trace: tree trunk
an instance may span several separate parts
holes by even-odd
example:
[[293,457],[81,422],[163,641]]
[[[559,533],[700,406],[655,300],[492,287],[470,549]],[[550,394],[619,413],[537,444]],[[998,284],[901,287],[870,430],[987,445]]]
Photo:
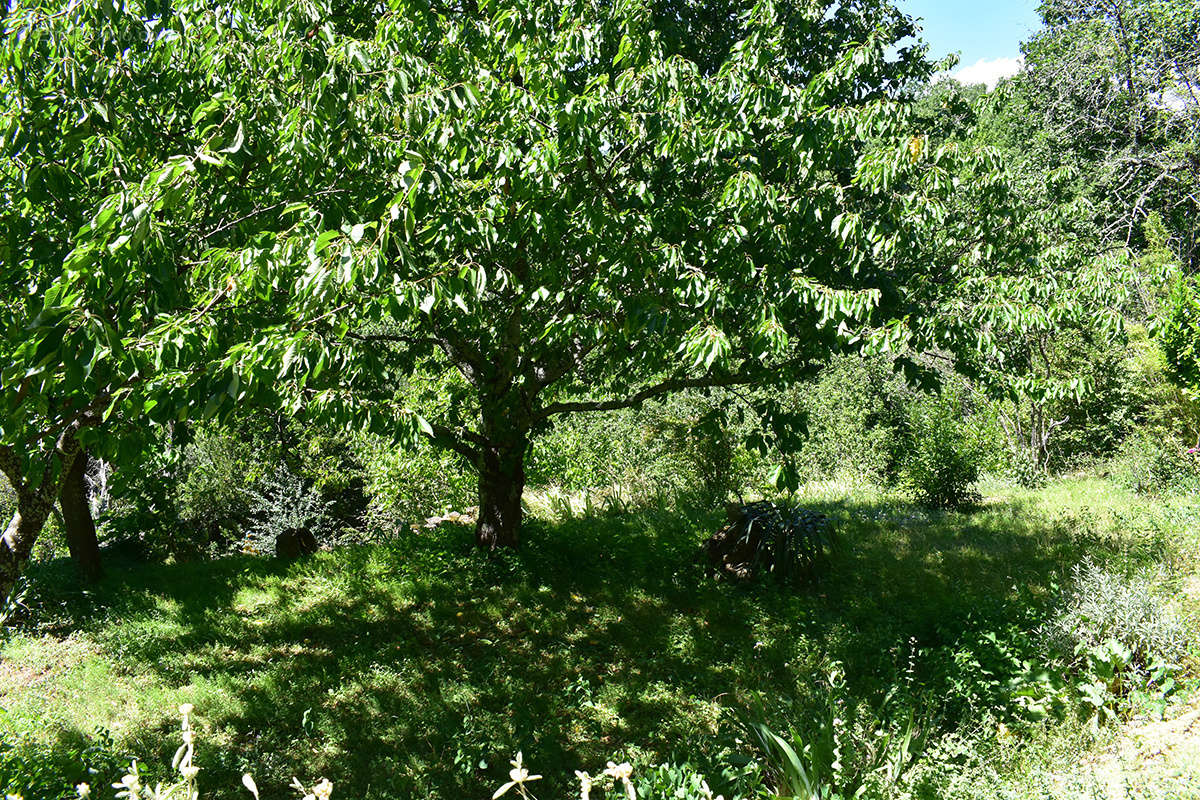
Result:
[[18,509],[10,521],[0,541],[0,603],[7,599],[16,583],[38,537],[53,509],[53,502],[39,493],[34,495],[18,499]]
[[0,470],[9,480],[16,495],[17,509],[0,539],[0,603],[9,597],[32,551],[34,545],[52,511],[64,477],[71,472],[79,454],[79,446],[76,437],[78,426],[73,426],[60,436],[56,449],[62,471],[56,479],[47,473],[39,486],[31,487],[24,478],[20,459],[11,447],[0,445]]
[[72,559],[85,582],[97,581],[103,574],[101,555],[88,499],[86,477],[89,461],[86,453],[80,452],[69,472],[63,476],[60,494],[60,503],[64,525],[64,533]]
[[524,462],[528,441],[527,436],[519,435],[507,441],[482,448],[478,464],[479,476],[479,513],[476,531],[476,542],[479,547],[493,550],[499,547],[517,548],[522,517],[522,496],[525,483]]

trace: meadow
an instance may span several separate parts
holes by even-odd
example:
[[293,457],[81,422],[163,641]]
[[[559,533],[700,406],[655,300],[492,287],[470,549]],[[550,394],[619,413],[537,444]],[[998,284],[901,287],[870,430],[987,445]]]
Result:
[[[808,486],[800,501],[832,516],[840,542],[820,580],[808,588],[709,580],[697,556],[702,540],[722,523],[719,515],[660,510],[601,510],[565,517],[536,504],[521,551],[482,556],[464,525],[406,531],[385,544],[340,548],[293,562],[234,555],[203,563],[114,565],[105,581],[82,592],[71,584],[69,563],[49,561],[30,572],[37,603],[0,644],[0,787],[25,788],[25,797],[74,797],[74,784],[118,782],[126,758],[141,758],[144,774],[162,776],[178,743],[178,706],[192,703],[204,797],[245,797],[238,778],[251,771],[264,798],[290,796],[291,777],[331,779],[340,798],[485,797],[501,784],[517,751],[542,780],[530,786],[540,798],[574,796],[576,771],[627,759],[638,776],[657,764],[687,765],[725,797],[754,796],[773,782],[745,724],[760,721],[777,730],[811,730],[833,704],[845,720],[844,760],[867,759],[863,743],[912,716],[920,744],[888,796],[1076,796],[1070,782],[1088,783],[1087,753],[1099,750],[1131,715],[1170,708],[1187,698],[1195,674],[1199,503],[1190,497],[1148,501],[1102,478],[1075,476],[1030,491],[990,482],[979,505],[959,512],[931,511],[882,491],[829,483]],[[1078,567],[1087,560],[1118,576],[1153,575],[1154,589],[1187,625],[1189,648],[1169,694],[1144,687],[1113,695],[1111,718],[1030,713],[1021,703],[1020,680],[1037,671],[1071,671],[1046,642]],[[1072,777],[1047,795],[1038,786],[1054,773]],[[1200,787],[1198,771],[1166,785]]]

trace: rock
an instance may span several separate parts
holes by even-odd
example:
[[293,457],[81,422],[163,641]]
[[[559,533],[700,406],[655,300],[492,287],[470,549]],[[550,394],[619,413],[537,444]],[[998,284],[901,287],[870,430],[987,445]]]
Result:
[[310,531],[300,528],[293,528],[285,531],[277,537],[275,547],[277,557],[288,560],[293,560],[302,556],[316,553],[319,548],[316,538]]

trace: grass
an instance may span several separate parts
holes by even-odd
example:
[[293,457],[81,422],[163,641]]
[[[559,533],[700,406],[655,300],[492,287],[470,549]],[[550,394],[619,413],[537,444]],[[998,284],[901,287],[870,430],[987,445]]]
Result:
[[992,631],[1030,631],[1052,612],[1058,586],[1085,555],[1125,567],[1165,562],[1181,575],[1196,551],[1186,532],[1195,507],[1142,501],[1099,479],[1076,478],[1033,492],[988,486],[988,498],[971,513],[929,512],[883,494],[846,493],[836,485],[810,487],[806,501],[835,517],[843,545],[822,582],[806,592],[708,582],[696,557],[700,542],[720,524],[720,514],[631,513],[529,522],[521,551],[487,558],[473,551],[470,531],[459,526],[406,535],[386,545],[340,549],[293,563],[244,556],[182,565],[112,564],[104,583],[84,593],[72,588],[69,565],[54,561],[31,570],[32,614],[0,644],[0,736],[22,743],[27,758],[62,776],[62,787],[86,778],[80,758],[103,770],[128,753],[165,765],[177,745],[177,706],[194,703],[202,784],[209,797],[242,797],[238,777],[252,770],[265,798],[283,797],[291,776],[331,778],[341,798],[485,797],[506,779],[509,758],[520,749],[532,770],[547,775],[537,790],[541,797],[569,796],[568,776],[619,755],[639,763],[688,760],[710,775],[715,791],[732,790],[719,771],[746,751],[729,712],[760,703],[798,715],[821,704],[813,679],[833,660],[844,664],[852,701],[871,707],[902,682],[914,703],[938,709],[939,725],[952,729],[980,710],[957,687],[946,654]]

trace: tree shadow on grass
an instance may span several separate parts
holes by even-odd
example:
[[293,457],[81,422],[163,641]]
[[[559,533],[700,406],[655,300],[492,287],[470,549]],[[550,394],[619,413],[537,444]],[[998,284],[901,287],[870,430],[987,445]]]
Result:
[[[113,568],[102,586],[86,597],[63,592],[55,632],[79,631],[92,638],[105,656],[162,686],[194,688],[199,718],[215,744],[200,746],[207,797],[238,797],[241,771],[254,771],[265,799],[278,796],[291,777],[330,777],[342,797],[485,797],[506,778],[507,760],[519,750],[544,775],[540,796],[569,795],[567,781],[575,769],[591,769],[620,754],[683,759],[711,768],[724,756],[731,734],[720,709],[744,707],[756,693],[813,708],[820,701],[814,678],[831,659],[844,663],[853,697],[871,705],[901,678],[911,644],[933,650],[962,634],[1007,624],[1032,609],[1048,613],[1056,582],[1083,554],[1107,545],[1099,536],[1065,521],[1042,520],[1018,504],[992,504],[969,514],[937,514],[899,503],[842,501],[821,506],[837,523],[842,544],[818,585],[798,592],[771,585],[743,586],[706,580],[698,557],[700,541],[720,524],[717,517],[692,519],[657,511],[527,525],[523,550],[487,558],[473,551],[470,531],[459,527],[409,535],[388,545],[342,549],[291,564],[244,556],[203,563]],[[164,724],[144,736],[160,743],[158,757],[168,761],[176,745],[174,728]],[[938,677],[931,668],[916,679],[935,693]]]

